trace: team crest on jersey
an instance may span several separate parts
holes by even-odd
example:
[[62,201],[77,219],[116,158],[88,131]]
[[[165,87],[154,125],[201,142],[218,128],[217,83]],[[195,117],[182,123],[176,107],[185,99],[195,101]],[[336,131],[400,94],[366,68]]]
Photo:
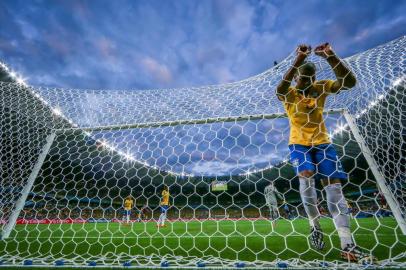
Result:
[[299,159],[295,158],[297,159],[293,159],[292,161],[292,165],[296,167],[300,166],[299,165]]

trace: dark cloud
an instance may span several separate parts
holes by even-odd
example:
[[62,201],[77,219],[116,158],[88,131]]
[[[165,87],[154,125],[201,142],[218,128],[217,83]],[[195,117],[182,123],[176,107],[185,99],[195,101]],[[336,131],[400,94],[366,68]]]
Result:
[[243,79],[271,67],[274,60],[281,60],[289,54],[298,43],[307,42],[314,45],[324,41],[330,41],[341,56],[348,56],[406,34],[406,21],[402,11],[406,9],[406,1],[331,1],[230,1],[106,1],[9,1],[0,2],[0,58],[27,77],[31,84],[81,88],[164,88],[213,84]]

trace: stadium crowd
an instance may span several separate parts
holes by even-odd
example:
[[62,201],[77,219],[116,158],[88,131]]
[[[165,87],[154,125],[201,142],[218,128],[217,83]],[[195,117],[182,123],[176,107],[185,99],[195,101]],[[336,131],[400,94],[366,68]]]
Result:
[[[77,219],[87,220],[91,219],[100,220],[121,220],[123,216],[124,211],[122,207],[115,208],[111,206],[103,207],[99,205],[83,204],[76,203],[59,205],[56,203],[46,203],[45,205],[35,204],[30,207],[25,207],[20,214],[20,219],[30,220],[53,219],[59,220],[70,219],[76,220]],[[223,219],[227,218],[234,219],[248,219],[263,218],[268,219],[270,215],[268,207],[257,207],[249,205],[239,207],[235,206],[231,207],[218,207],[207,208],[183,206],[181,207],[173,206],[168,210],[168,219]],[[375,200],[369,200],[359,201],[350,203],[349,207],[349,211],[353,217],[362,217],[375,216],[380,217],[387,216],[391,214],[386,204],[381,204]],[[281,218],[292,219],[298,217],[306,217],[302,204],[293,204],[280,205],[279,212]],[[146,208],[143,218],[145,220],[153,220],[157,219],[160,213],[158,207]],[[319,205],[320,214],[325,217],[329,216],[326,203],[323,200]],[[138,215],[140,207],[135,207],[131,214],[131,219],[135,220]]]

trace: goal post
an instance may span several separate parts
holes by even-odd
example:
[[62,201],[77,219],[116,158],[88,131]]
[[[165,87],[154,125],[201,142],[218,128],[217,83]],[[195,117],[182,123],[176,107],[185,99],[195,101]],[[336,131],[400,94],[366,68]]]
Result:
[[46,143],[43,147],[33,168],[23,189],[19,198],[15,204],[14,208],[6,224],[3,229],[1,236],[2,241],[3,240],[9,237],[16,223],[17,219],[25,204],[28,196],[32,188],[40,170],[55,138],[55,132],[46,137]]
[[360,147],[363,155],[365,158],[371,170],[382,193],[385,197],[391,210],[392,210],[397,221],[401,229],[403,234],[406,235],[406,215],[402,211],[399,204],[394,197],[393,193],[387,185],[385,179],[382,175],[382,173],[379,169],[379,167],[373,157],[371,151],[365,142],[358,129],[353,117],[348,111],[344,110],[343,114],[346,120],[353,135]]

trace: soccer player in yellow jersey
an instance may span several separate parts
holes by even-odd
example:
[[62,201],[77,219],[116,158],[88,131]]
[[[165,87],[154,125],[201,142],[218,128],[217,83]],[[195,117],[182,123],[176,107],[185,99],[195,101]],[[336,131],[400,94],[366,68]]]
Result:
[[[316,80],[316,67],[313,63],[304,61],[312,51],[310,46],[304,45],[299,45],[296,51],[296,57],[291,68],[286,73],[277,88],[277,96],[282,101],[290,122],[290,136],[289,140],[290,160],[295,169],[300,181],[300,195],[311,226],[311,244],[318,249],[324,249],[323,234],[319,222],[320,214],[317,207],[317,195],[315,187],[315,178],[320,179],[326,192],[328,209],[332,216],[340,239],[342,251],[341,255],[345,260],[358,261],[374,258],[363,252],[354,244],[350,229],[350,221],[347,208],[346,200],[343,196],[341,182],[347,180],[347,174],[343,171],[334,147],[331,143],[326,128],[323,116],[323,112],[326,99],[329,94],[335,94],[342,90],[346,90],[355,86],[356,82],[355,74],[340,60],[329,44],[325,43],[315,48],[314,53],[326,60],[335,73],[336,80]],[[295,79],[296,85],[291,87],[292,79]]]
[[134,205],[134,201],[132,197],[131,196],[127,196],[125,199],[123,204],[124,206],[126,221],[126,222],[128,225],[130,221],[131,211],[132,210]]
[[167,186],[164,186],[163,190],[161,195],[162,195],[160,206],[161,210],[161,214],[158,221],[157,226],[158,227],[165,227],[165,221],[167,216],[167,212],[169,208],[169,199],[170,195],[169,190]]

